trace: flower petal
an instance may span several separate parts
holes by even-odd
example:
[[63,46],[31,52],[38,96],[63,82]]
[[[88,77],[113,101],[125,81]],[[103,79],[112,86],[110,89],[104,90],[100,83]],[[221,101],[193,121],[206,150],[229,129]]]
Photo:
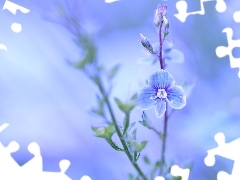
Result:
[[186,96],[182,87],[176,85],[167,90],[167,99],[170,106],[175,109],[182,109],[186,104]]
[[157,97],[156,99],[152,99],[154,98],[156,94],[155,89],[149,86],[146,86],[142,88],[140,93],[139,94],[137,100],[137,107],[143,110],[145,110],[149,109],[157,103]]
[[174,86],[175,81],[173,77],[170,73],[166,71],[161,69],[161,70],[155,72],[150,76],[148,80],[148,84],[152,87],[160,89],[166,89],[172,86],[173,84]]
[[156,117],[159,118],[161,118],[164,114],[166,110],[166,103],[165,99],[159,99],[157,104],[155,108]]
[[167,52],[167,51],[171,50],[173,46],[173,42],[168,41],[170,40],[165,40],[163,44],[163,51]]
[[165,58],[168,60],[173,61],[171,62],[182,63],[184,60],[184,54],[180,51],[176,49],[172,49],[166,54]]
[[142,64],[149,64],[150,65],[156,63],[156,61],[157,59],[155,55],[151,54],[149,55],[138,59],[137,63]]

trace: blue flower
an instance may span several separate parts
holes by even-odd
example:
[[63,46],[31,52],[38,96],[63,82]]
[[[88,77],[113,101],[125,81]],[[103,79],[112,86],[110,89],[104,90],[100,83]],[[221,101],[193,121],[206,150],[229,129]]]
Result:
[[137,104],[138,108],[142,109],[143,110],[147,110],[156,105],[155,110],[155,111],[157,118],[159,118],[163,116],[166,110],[166,103],[168,103],[172,108],[177,109],[182,109],[186,104],[186,96],[182,87],[175,85],[175,81],[172,75],[168,72],[164,70],[160,70],[155,72],[149,77],[148,81],[148,85],[144,86],[141,90],[140,94],[138,95]]
[[[165,40],[163,44],[163,48],[162,55],[163,59],[169,61],[178,63],[182,63],[184,60],[184,54],[180,51],[176,49],[173,49],[173,43],[167,40]],[[159,59],[158,54],[159,56],[159,42],[157,42],[152,44],[153,52],[154,53],[150,53],[150,52],[145,50],[145,52],[146,56],[139,59],[138,62],[140,64],[155,64]]]

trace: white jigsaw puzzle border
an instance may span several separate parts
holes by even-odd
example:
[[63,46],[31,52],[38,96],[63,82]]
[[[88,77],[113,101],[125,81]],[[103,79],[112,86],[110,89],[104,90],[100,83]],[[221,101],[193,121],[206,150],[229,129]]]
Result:
[[[4,147],[2,143],[0,141],[0,179],[9,180],[17,179],[32,180],[55,180],[53,179],[60,180],[72,180],[65,173],[67,169],[68,169],[70,165],[70,161],[65,159],[59,162],[60,172],[53,172],[43,171],[43,161],[39,145],[35,142],[30,143],[28,146],[28,150],[34,157],[26,163],[25,164],[21,166],[12,158],[11,153],[13,153],[19,150],[20,146],[19,145],[16,141],[11,141],[8,145],[7,147]],[[10,125],[6,123],[5,123],[0,126],[0,133]],[[79,180],[91,180],[91,178],[90,177],[85,175]]]
[[[16,141],[11,141],[7,147],[4,147],[0,141],[0,170],[0,179],[10,180],[14,179],[18,179],[33,180],[31,179],[40,180],[40,179],[49,180],[55,179],[62,180],[71,180],[65,173],[70,165],[70,161],[66,160],[59,161],[60,172],[44,172],[42,165],[42,159],[39,145],[35,142],[30,143],[28,147],[29,152],[35,156],[22,166],[19,166],[17,162],[11,157],[11,153],[16,152],[20,147]],[[238,169],[240,166],[240,138],[237,139],[229,143],[225,143],[225,137],[223,133],[219,133],[215,135],[215,140],[218,144],[218,147],[210,150],[207,152],[208,154],[204,161],[206,165],[211,166],[215,164],[215,155],[219,155],[226,158],[234,161],[234,165],[232,170],[232,174],[229,174],[223,171],[220,171],[217,176],[217,180],[236,180],[240,179],[240,172]],[[216,1],[216,10],[219,12],[224,12],[227,8],[224,0],[200,0],[201,6],[200,11],[192,12],[187,12],[187,4],[185,0],[181,0],[176,3],[176,7],[179,13],[174,15],[182,22],[185,22],[186,18],[190,15],[198,14],[201,15],[205,14],[203,3],[210,1]],[[237,61],[240,62],[240,58],[234,58],[232,55],[232,49],[235,47],[240,47],[240,40],[232,40],[233,30],[228,27],[222,31],[226,33],[229,47],[220,46],[216,48],[216,55],[219,57],[223,57],[229,55],[231,68],[235,68],[236,67],[240,69],[240,65]],[[6,1],[2,10],[7,9],[15,15],[17,10],[19,10],[23,13],[28,13],[30,10],[11,2],[7,0]],[[175,165],[171,167],[171,174],[174,176],[181,176],[183,180],[188,180],[190,169],[181,169],[179,166]],[[13,23],[11,28],[15,33],[21,32],[22,29],[21,24]],[[240,23],[240,11],[238,11],[233,14],[233,18],[235,22]],[[0,126],[0,133],[9,126],[9,124],[5,123]],[[91,180],[90,176],[83,176],[80,180]],[[0,49],[3,49],[7,51],[7,47],[0,43]],[[164,178],[159,176],[154,179],[157,180],[164,180]],[[110,3],[117,0],[105,0],[106,3]],[[240,79],[240,70],[239,71],[238,75]]]
[[[232,28],[228,27],[227,27],[221,32],[225,32],[227,37],[228,45],[228,47],[220,46],[217,47],[215,52],[218,57],[221,58],[228,55],[229,56],[230,66],[232,68],[239,68],[238,76],[240,79],[240,58],[234,58],[232,52],[233,48],[238,47],[240,47],[240,39],[234,40],[232,39],[233,33],[233,32]],[[219,12],[221,13],[226,11],[227,10],[227,6],[224,0],[200,0],[201,9],[198,11],[191,12],[187,12],[188,6],[187,2],[184,0],[180,0],[176,2],[176,8],[178,11],[178,13],[174,16],[182,22],[185,22],[187,17],[191,15],[195,15],[197,14],[201,15],[205,14],[204,4],[205,2],[216,1],[216,4],[215,9]],[[236,23],[240,23],[240,11],[236,11],[233,15],[233,18]]]

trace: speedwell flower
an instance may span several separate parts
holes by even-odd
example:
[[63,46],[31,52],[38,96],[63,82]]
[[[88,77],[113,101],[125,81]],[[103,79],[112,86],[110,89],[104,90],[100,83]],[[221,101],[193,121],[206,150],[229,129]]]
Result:
[[[184,54],[180,51],[176,49],[173,49],[173,43],[167,40],[165,40],[163,44],[162,58],[166,61],[169,61],[177,63],[182,63],[184,60]],[[146,56],[142,57],[143,58],[138,59],[138,63],[141,64],[156,64],[154,63],[158,62],[159,56],[158,58],[159,52],[159,42],[155,42],[157,43],[152,44],[153,49],[153,53],[149,53],[151,52],[145,50],[144,53],[145,51]]]
[[186,104],[186,96],[182,87],[175,85],[175,81],[173,77],[170,73],[165,70],[160,70],[155,72],[149,77],[148,81],[148,85],[147,85],[142,88],[137,100],[137,107],[143,110],[147,110],[156,105],[155,110],[155,111],[157,118],[159,118],[163,116],[166,110],[166,103],[167,103],[174,109],[182,109]]

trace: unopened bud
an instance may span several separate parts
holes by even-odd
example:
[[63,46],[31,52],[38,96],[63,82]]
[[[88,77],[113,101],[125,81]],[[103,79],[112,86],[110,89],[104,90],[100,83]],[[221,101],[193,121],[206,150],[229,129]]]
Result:
[[151,53],[153,53],[153,48],[149,41],[149,39],[144,36],[140,33],[140,37],[139,42]]
[[167,5],[165,5],[159,4],[158,7],[155,12],[154,17],[154,22],[156,26],[159,26],[162,22],[163,20],[165,24],[167,21],[166,22],[166,17],[165,17],[167,13]]

